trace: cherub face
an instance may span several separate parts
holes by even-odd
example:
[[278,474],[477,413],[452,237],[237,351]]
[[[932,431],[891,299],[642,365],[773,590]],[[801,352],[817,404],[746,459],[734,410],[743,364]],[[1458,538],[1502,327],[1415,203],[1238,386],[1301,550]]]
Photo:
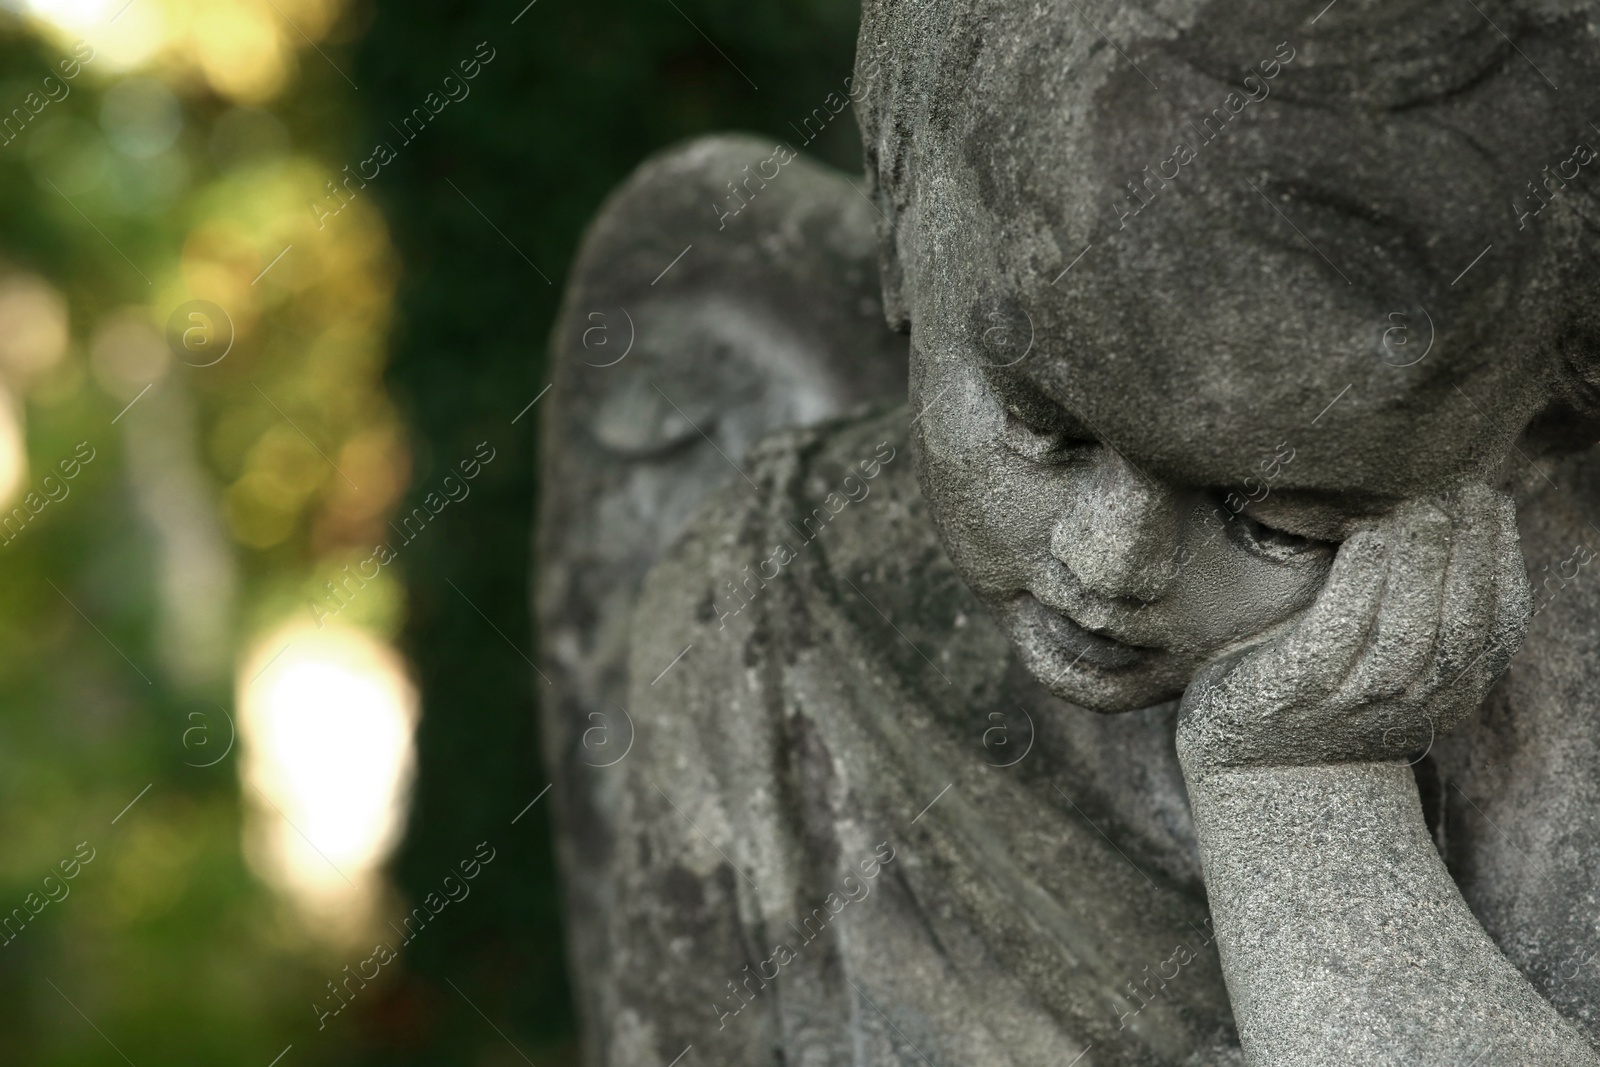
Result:
[[[931,119],[913,201],[897,233],[912,331],[912,427],[924,492],[951,559],[1045,684],[1063,698],[1100,711],[1134,710],[1177,696],[1203,663],[1295,615],[1317,595],[1339,541],[1405,499],[1493,473],[1548,394],[1548,342],[1562,316],[1567,227],[1522,227],[1508,203],[1542,164],[1569,158],[1580,133],[1552,112],[1546,77],[1581,77],[1535,34],[1520,43],[1531,63],[1494,61],[1439,96],[1381,113],[1293,89],[1295,45],[1264,44],[1259,60],[1278,64],[1276,82],[1251,60],[1231,79],[1198,70],[1167,41],[1121,53],[1043,33],[1037,46],[1008,53],[963,75],[992,95]],[[1198,124],[1219,105],[1229,122],[1209,141]],[[1253,100],[1234,113],[1229,94]]]
[[999,369],[966,352],[940,359],[913,345],[913,406],[923,412],[914,429],[922,485],[949,553],[965,580],[1019,648],[1030,671],[1060,696],[1098,711],[1120,711],[1149,706],[1180,693],[1196,670],[1227,646],[1250,637],[1310,604],[1328,570],[1339,538],[1367,513],[1362,504],[1288,488],[1296,465],[1309,463],[1305,442],[1236,457],[1238,477],[1231,487],[1192,483],[1152,460],[1148,437],[1128,446],[1096,431],[1097,417],[1029,372],[1025,365]]

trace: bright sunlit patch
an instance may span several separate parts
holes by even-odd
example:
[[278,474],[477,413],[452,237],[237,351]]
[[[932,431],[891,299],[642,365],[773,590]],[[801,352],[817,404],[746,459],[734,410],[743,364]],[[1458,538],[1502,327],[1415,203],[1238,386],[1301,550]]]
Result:
[[263,102],[275,96],[291,75],[294,63],[293,48],[283,35],[287,28],[274,12],[240,5],[219,5],[202,10],[192,25],[192,37],[207,44],[194,50],[195,58],[211,85],[221,94],[235,100],[251,103]]
[[57,44],[64,47],[81,40],[86,41],[95,49],[95,58],[86,69],[104,73],[130,70],[149,63],[161,50],[171,46],[171,27],[165,16],[165,5],[159,0],[49,0],[25,0],[25,9],[47,27]]
[[398,655],[362,631],[330,624],[324,628],[290,626],[262,641],[244,661],[237,680],[243,794],[251,815],[245,831],[245,851],[257,873],[291,897],[317,932],[335,942],[361,936],[374,919],[382,891],[381,868],[402,831],[415,758],[413,734],[418,714],[416,695]]
[[297,51],[326,36],[344,10],[344,0],[20,0],[10,0],[44,24],[48,35],[62,46],[85,40],[97,51],[93,69],[106,74],[146,68],[168,79],[189,80],[197,73],[215,92],[232,101],[260,103],[284,89],[295,73]]
[[0,506],[9,506],[17,499],[27,474],[27,461],[21,416],[14,399],[8,390],[0,385]]
[[25,6],[29,12],[41,19],[58,26],[70,27],[103,21],[116,13],[116,5],[126,0],[27,0]]

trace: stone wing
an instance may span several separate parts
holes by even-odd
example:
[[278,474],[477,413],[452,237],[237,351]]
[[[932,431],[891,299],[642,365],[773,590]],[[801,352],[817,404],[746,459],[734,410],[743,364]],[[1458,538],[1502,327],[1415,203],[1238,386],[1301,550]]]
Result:
[[628,626],[644,576],[712,489],[743,476],[741,459],[752,444],[776,430],[819,422],[856,406],[905,398],[906,340],[885,326],[878,279],[875,209],[848,176],[799,157],[786,146],[745,136],[717,136],[691,141],[648,160],[610,197],[585,236],[550,343],[553,389],[543,403],[535,610],[548,687],[542,684],[545,757],[553,782],[558,848],[566,880],[569,938],[585,1032],[594,1034],[595,999],[589,963],[606,957],[601,917],[613,897],[607,873],[618,784],[604,769],[624,757],[634,733],[627,710]]

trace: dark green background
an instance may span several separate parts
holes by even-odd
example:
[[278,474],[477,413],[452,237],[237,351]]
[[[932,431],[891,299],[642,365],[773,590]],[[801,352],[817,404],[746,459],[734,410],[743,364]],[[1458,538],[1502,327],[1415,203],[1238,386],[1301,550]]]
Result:
[[[425,712],[418,741],[421,761],[410,828],[396,865],[402,890],[416,898],[432,889],[469,840],[506,841],[492,878],[479,879],[479,900],[410,950],[406,978],[367,1019],[367,1063],[435,1065],[522,1062],[446,982],[454,981],[542,1067],[574,1037],[564,972],[560,903],[543,804],[511,828],[508,820],[546,785],[537,750],[537,690],[529,666],[448,583],[453,581],[519,648],[530,649],[529,592],[536,578],[528,555],[536,487],[536,419],[509,422],[547,383],[544,352],[568,262],[601,201],[647,154],[676,141],[710,131],[749,130],[781,138],[850,73],[860,8],[850,0],[807,0],[776,5],[716,0],[539,1],[512,26],[518,3],[380,4],[356,54],[362,126],[350,135],[352,158],[437,86],[450,67],[484,40],[498,53],[463,103],[451,106],[373,185],[403,260],[399,320],[388,379],[419,446],[414,486],[429,484],[429,457],[467,456],[482,439],[502,450],[479,484],[484,506],[408,556],[411,613],[402,641],[422,680]],[[837,167],[860,167],[855,125],[840,122],[810,149]],[[446,182],[457,185],[506,236],[499,235]],[[550,277],[547,285],[521,255]]]

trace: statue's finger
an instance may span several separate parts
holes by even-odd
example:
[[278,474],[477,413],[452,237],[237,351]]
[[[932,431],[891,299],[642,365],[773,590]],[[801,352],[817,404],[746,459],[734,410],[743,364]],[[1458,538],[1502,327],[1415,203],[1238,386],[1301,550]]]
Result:
[[1407,691],[1430,660],[1439,631],[1442,589],[1451,553],[1451,521],[1445,513],[1429,503],[1414,500],[1399,507],[1384,526],[1391,545],[1381,599],[1363,649],[1336,693],[1333,703],[1344,708],[1395,700]]
[[1504,531],[1493,512],[1471,507],[1458,511],[1451,533],[1450,556],[1444,579],[1438,636],[1426,669],[1420,672],[1412,691],[1419,698],[1434,704],[1434,691],[1455,692],[1458,683],[1470,683],[1463,672],[1476,665],[1490,643]]

